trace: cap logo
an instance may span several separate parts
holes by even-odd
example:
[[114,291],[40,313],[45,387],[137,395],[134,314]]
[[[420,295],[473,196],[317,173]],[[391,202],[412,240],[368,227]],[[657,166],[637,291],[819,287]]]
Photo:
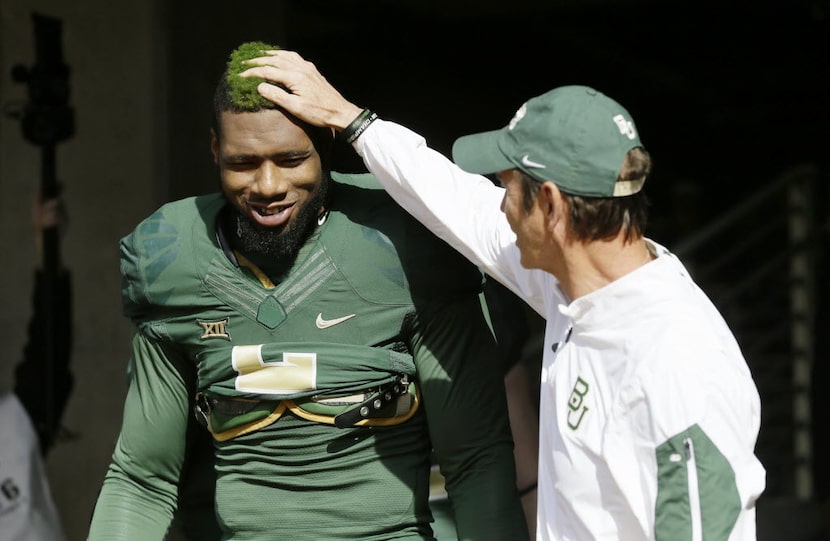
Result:
[[522,155],[521,161],[522,165],[531,168],[539,168],[543,169],[547,167],[543,164],[530,160],[528,154]]
[[636,136],[636,132],[634,128],[633,123],[625,118],[622,114],[618,114],[613,117],[613,120],[617,126],[621,134],[626,136],[628,139],[633,140]]
[[527,112],[527,104],[525,103],[517,110],[510,122],[508,126],[508,130],[513,130],[518,122],[523,118],[524,118]]

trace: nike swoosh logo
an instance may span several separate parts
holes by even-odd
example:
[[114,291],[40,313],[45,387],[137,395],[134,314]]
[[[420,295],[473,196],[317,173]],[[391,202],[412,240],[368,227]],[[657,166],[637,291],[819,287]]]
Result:
[[334,319],[328,320],[323,319],[322,314],[323,313],[319,313],[316,319],[316,324],[317,328],[321,329],[325,329],[333,326],[348,320],[355,316],[357,314],[352,314],[338,318]]
[[543,169],[547,167],[543,164],[530,160],[528,154],[522,155],[521,162],[522,164],[528,167],[535,168],[541,168]]

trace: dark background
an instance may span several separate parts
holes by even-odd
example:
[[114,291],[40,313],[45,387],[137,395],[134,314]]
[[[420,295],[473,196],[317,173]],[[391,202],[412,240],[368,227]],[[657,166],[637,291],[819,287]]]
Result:
[[[397,120],[425,135],[431,146],[448,154],[457,135],[504,126],[525,100],[562,84],[591,85],[621,102],[633,114],[643,141],[655,159],[656,171],[648,190],[654,202],[651,233],[668,242],[695,224],[679,223],[671,217],[685,216],[683,197],[691,183],[703,199],[700,220],[718,214],[795,163],[827,161],[830,138],[827,71],[828,3],[803,0],[767,2],[532,2],[472,3],[466,8],[458,2],[332,2],[305,0],[288,2],[285,46],[296,50],[312,61],[352,101],[372,108],[385,118]],[[342,157],[343,167],[358,167],[348,147]]]
[[[830,84],[827,80],[830,31],[830,0],[773,0],[754,2],[615,0],[528,0],[463,2],[459,0],[367,0],[357,1],[291,0],[247,14],[212,12],[194,18],[203,5],[195,0],[180,0],[169,5],[168,55],[173,65],[168,132],[178,151],[170,157],[168,200],[215,189],[213,165],[205,155],[211,112],[210,95],[229,52],[243,41],[261,40],[295,50],[314,63],[348,99],[421,132],[431,146],[449,155],[453,139],[467,133],[503,127],[525,100],[561,85],[582,84],[594,87],[621,102],[632,113],[644,143],[655,161],[654,175],[646,188],[653,202],[648,235],[669,245],[735,206],[788,169],[807,162],[826,168],[830,146]],[[350,147],[340,145],[335,166],[342,170],[359,170],[363,167]],[[820,183],[821,214],[826,214],[827,189]],[[188,77],[178,81],[181,63],[189,63]],[[211,43],[194,48],[207,34]]]

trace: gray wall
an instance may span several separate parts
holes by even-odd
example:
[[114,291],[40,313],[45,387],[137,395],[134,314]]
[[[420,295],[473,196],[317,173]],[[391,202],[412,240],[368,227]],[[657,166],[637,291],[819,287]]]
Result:
[[[119,430],[124,393],[130,326],[120,313],[118,254],[118,240],[164,200],[214,189],[217,183],[209,152],[210,95],[228,52],[241,41],[263,39],[279,41],[282,31],[282,2],[270,2],[250,16],[228,13],[191,0],[172,2],[81,0],[4,0],[0,5],[0,102],[5,110],[26,101],[26,85],[12,81],[11,66],[34,64],[33,12],[63,20],[63,55],[70,68],[71,102],[76,118],[76,135],[57,146],[57,175],[62,184],[71,222],[62,242],[63,260],[74,276],[74,337],[73,366],[77,381],[63,423],[77,436],[56,446],[48,458],[47,467],[53,493],[70,540],[85,540],[88,521]],[[13,365],[21,358],[27,321],[31,313],[32,272],[38,263],[30,214],[40,176],[40,148],[24,139],[19,121],[4,114],[0,119],[0,216],[5,264],[0,265],[0,320],[4,338],[0,343],[0,390],[10,389]]]
[[[64,56],[71,69],[72,104],[75,108],[77,135],[57,148],[57,177],[64,185],[70,223],[62,244],[65,263],[73,274],[75,303],[73,362],[77,382],[65,416],[65,423],[78,437],[55,448],[46,464],[55,498],[71,540],[84,539],[87,522],[116,437],[125,387],[125,369],[130,331],[126,321],[120,317],[117,242],[153,205],[154,106],[157,101],[150,44],[154,29],[150,4],[87,0],[83,2],[4,0],[0,13],[0,99],[4,104],[25,98],[26,86],[11,81],[10,66],[19,63],[30,65],[34,62],[32,11],[64,19]],[[5,116],[0,119],[0,221],[4,232],[6,263],[0,267],[2,310],[0,321],[6,339],[1,342],[2,387],[10,386],[10,369],[20,358],[25,338],[25,326],[31,311],[32,270],[37,266],[30,212],[40,175],[40,149],[23,139],[19,122]]]

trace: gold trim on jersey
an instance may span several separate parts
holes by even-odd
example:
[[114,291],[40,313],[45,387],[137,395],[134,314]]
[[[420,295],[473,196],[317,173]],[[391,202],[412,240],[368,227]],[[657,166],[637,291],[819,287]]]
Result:
[[[293,400],[283,400],[265,417],[218,432],[214,431],[211,420],[211,411],[199,410],[206,422],[207,427],[215,440],[222,442],[263,429],[277,421],[286,410],[303,419],[323,424],[335,425],[337,416],[311,412]],[[348,426],[354,427],[375,426],[392,426],[406,422],[416,413],[420,406],[420,393],[416,384],[412,383],[408,391],[394,399],[394,414],[390,416],[365,417]],[[338,414],[360,405],[356,398],[364,398],[361,394],[339,399],[348,403]],[[327,399],[315,403],[324,403],[333,399]]]
[[243,266],[249,269],[266,289],[274,289],[276,286],[267,275],[252,262],[237,251],[235,249],[234,253],[240,266]]
[[208,429],[216,440],[222,442],[246,434],[259,430],[270,425],[280,418],[287,408],[286,402],[280,402],[274,410],[269,415],[262,419],[255,421],[236,427],[220,432],[214,432],[208,421]]

